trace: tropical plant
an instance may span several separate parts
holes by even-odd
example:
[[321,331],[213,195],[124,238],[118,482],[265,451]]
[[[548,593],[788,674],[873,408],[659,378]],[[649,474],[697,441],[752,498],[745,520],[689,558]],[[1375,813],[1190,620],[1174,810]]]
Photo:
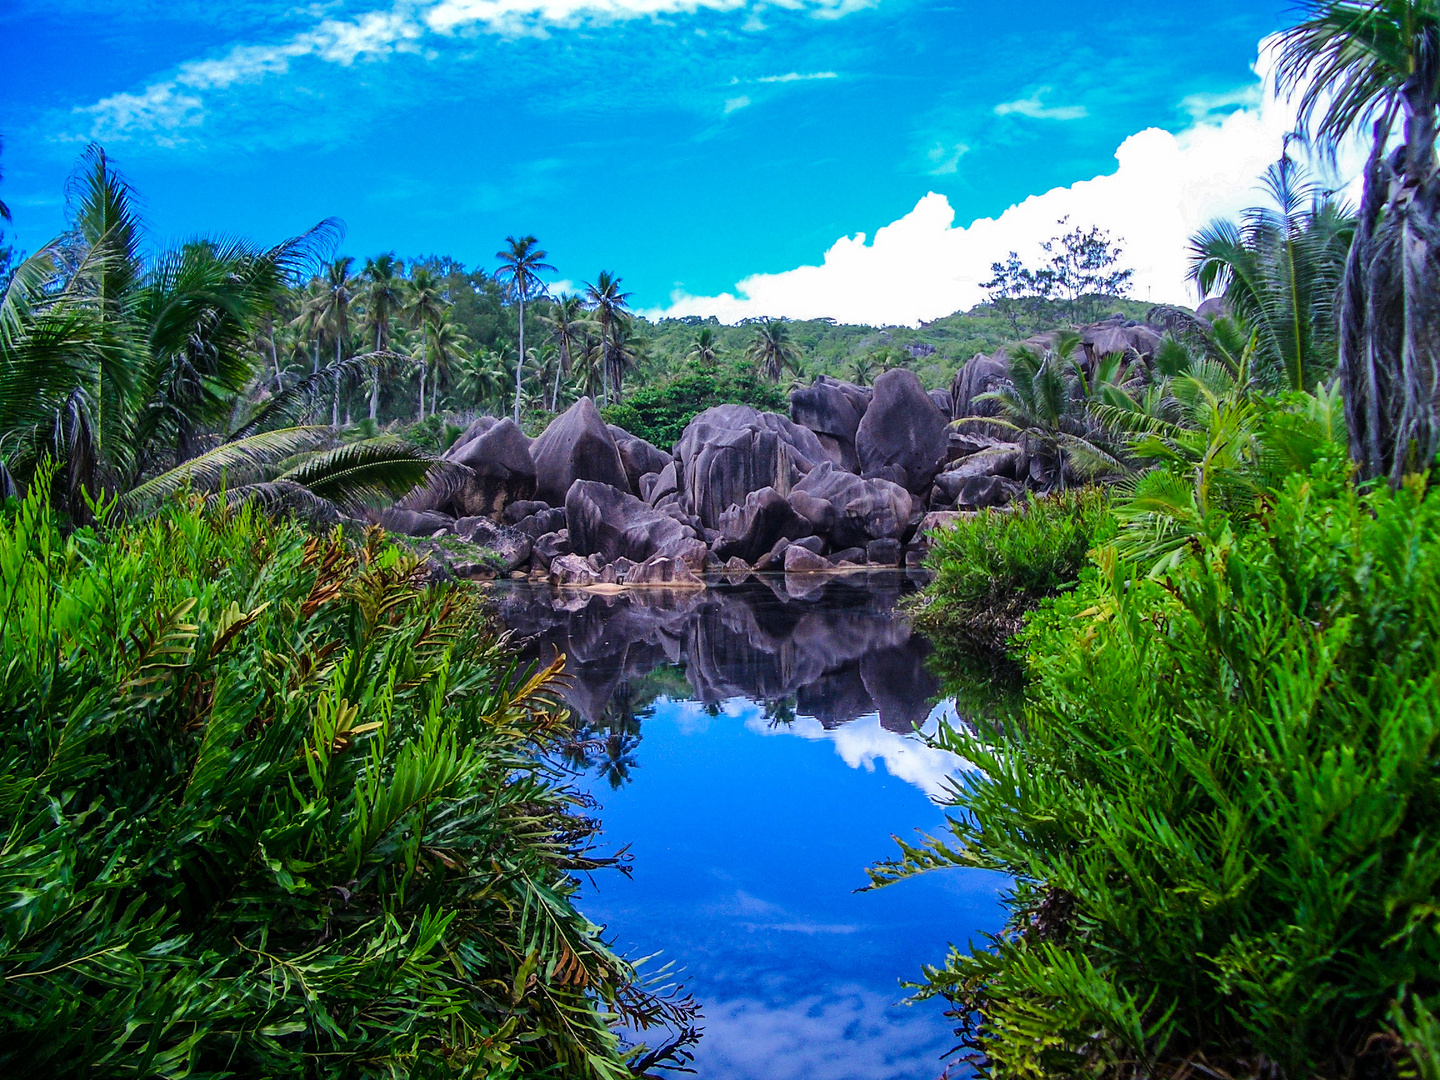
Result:
[[574,364],[573,357],[576,346],[582,344],[587,323],[582,300],[577,296],[566,294],[555,299],[551,305],[548,314],[541,316],[542,322],[550,328],[552,344],[556,347],[558,358],[551,395],[550,411],[558,412],[561,377],[570,377]]
[[719,347],[713,329],[709,327],[703,327],[698,330],[687,351],[685,359],[695,363],[702,367],[710,366],[714,364],[719,354]]
[[[532,234],[518,239],[512,236],[506,238],[507,247],[496,254],[502,265],[496,275],[498,279],[508,279],[508,287],[518,306],[518,347],[516,355],[522,358],[526,355],[524,340],[524,307],[526,298],[536,286],[541,286],[539,274],[544,271],[553,271],[553,267],[543,261],[548,254],[538,247],[538,242]],[[514,423],[520,423],[521,387],[523,363],[516,364],[515,378]]]
[[694,1008],[684,997],[657,998],[573,905],[578,873],[604,872],[618,861],[591,850],[597,826],[548,760],[568,727],[554,666],[523,670],[481,610],[479,593],[465,583],[428,588],[417,556],[382,544],[376,531],[361,549],[241,510],[173,504],[148,522],[63,534],[39,483],[0,527],[0,755],[6,842],[0,850],[0,1021],[0,1069],[8,1076],[570,1077],[620,1080],[667,1049],[625,1048],[609,1026],[672,1025],[671,1053],[693,1037]]
[[611,387],[615,371],[617,342],[627,330],[629,321],[628,304],[629,294],[620,290],[621,279],[607,271],[602,271],[594,283],[586,283],[586,297],[599,328],[600,370],[603,396],[602,405],[611,401]]
[[374,355],[376,359],[372,369],[372,380],[369,407],[369,417],[373,422],[378,416],[382,359],[389,351],[390,328],[393,318],[405,302],[405,283],[403,277],[403,266],[390,252],[366,259],[362,274],[366,321],[374,332]]
[[1287,154],[1267,170],[1263,183],[1275,206],[1247,209],[1240,224],[1217,220],[1191,239],[1190,276],[1204,295],[1223,294],[1228,313],[1259,332],[1253,374],[1266,386],[1310,390],[1332,373],[1338,356],[1335,303],[1355,222],[1343,206],[1306,179],[1303,168]]
[[1261,489],[1243,514],[1213,502],[1204,509],[1187,554],[1154,580],[1111,545],[1099,545],[1077,588],[1034,614],[1021,638],[1029,681],[1022,717],[944,730],[936,740],[974,769],[953,792],[947,836],[904,847],[900,858],[872,872],[877,885],[941,867],[980,868],[1009,876],[1007,929],[926,969],[921,994],[948,998],[962,1039],[992,1077],[1261,1076],[1323,1078],[1432,1075],[1440,1059],[1436,1014],[1440,941],[1431,911],[1440,879],[1435,773],[1440,766],[1440,497],[1417,475],[1397,489],[1353,486],[1344,441],[1332,441]]
[[[1428,254],[1440,240],[1440,180],[1436,166],[1436,126],[1440,95],[1440,9],[1430,0],[1308,0],[1306,18],[1282,34],[1277,75],[1280,90],[1300,90],[1298,116],[1322,147],[1333,152],[1344,139],[1370,125],[1371,151],[1364,175],[1364,189],[1339,300],[1339,366],[1352,452],[1366,478],[1385,476],[1396,485],[1408,470],[1430,468],[1440,450],[1440,269]],[[1386,155],[1396,120],[1403,118],[1403,146]]]
[[999,388],[976,396],[975,402],[993,401],[1001,410],[998,416],[960,418],[965,421],[979,420],[1018,432],[1022,446],[1033,459],[1032,474],[1045,476],[1048,486],[1065,487],[1069,478],[1092,478],[1106,473],[1126,471],[1119,442],[1086,408],[1079,382],[1076,352],[1080,337],[1072,332],[1057,333],[1053,346],[1040,349],[1025,345],[1010,348],[1010,376]]
[[802,354],[799,348],[791,339],[786,321],[764,317],[755,324],[753,337],[745,352],[745,357],[754,364],[757,370],[774,382],[778,382],[783,372],[798,365]]

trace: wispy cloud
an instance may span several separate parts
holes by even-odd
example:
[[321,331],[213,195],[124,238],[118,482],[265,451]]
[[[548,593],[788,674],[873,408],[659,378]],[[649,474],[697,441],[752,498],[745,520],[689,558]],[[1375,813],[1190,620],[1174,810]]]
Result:
[[745,108],[751,104],[751,100],[747,95],[742,95],[737,97],[726,99],[724,106],[724,113],[727,115],[735,111]]
[[1030,96],[996,105],[993,111],[996,116],[1017,115],[1033,119],[1041,119],[1065,121],[1081,119],[1088,115],[1088,110],[1082,105],[1066,106],[1047,106],[1043,104],[1043,97],[1052,91],[1052,87],[1044,86],[1036,89]]
[[960,158],[969,152],[969,146],[964,143],[957,143],[952,145],[938,144],[927,153],[932,166],[929,171],[929,175],[951,175],[957,172]]
[[833,71],[822,71],[824,72],[806,73],[789,72],[785,74],[759,77],[755,81],[759,83],[786,83],[802,81],[836,79],[839,75]]

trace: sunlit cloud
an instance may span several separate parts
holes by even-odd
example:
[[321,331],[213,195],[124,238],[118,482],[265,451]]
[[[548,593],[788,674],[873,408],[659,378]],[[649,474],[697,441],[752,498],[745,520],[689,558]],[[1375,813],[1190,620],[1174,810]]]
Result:
[[[1187,247],[1190,236],[1214,219],[1232,217],[1261,198],[1258,179],[1279,156],[1296,123],[1295,104],[1273,93],[1273,43],[1262,42],[1254,84],[1227,94],[1186,97],[1181,104],[1193,121],[1177,133],[1151,127],[1127,137],[1115,151],[1116,168],[1111,172],[1031,196],[998,215],[957,225],[955,210],[942,192],[924,193],[909,213],[868,235],[862,231],[834,240],[818,264],[742,278],[732,291],[701,297],[676,289],[669,305],[650,316],[714,316],[727,323],[761,315],[802,319],[844,316],[845,321],[884,325],[915,324],[969,308],[986,298],[980,284],[992,276],[991,265],[1015,251],[1032,264],[1043,256],[1038,245],[1058,232],[1061,218],[1074,226],[1106,229],[1123,251],[1122,262],[1135,271],[1131,295],[1143,301],[1195,304],[1200,299],[1188,280]],[[1333,169],[1313,161],[1329,187],[1355,193],[1364,151],[1350,146]],[[943,176],[961,160],[942,145],[931,151],[932,172]]]
[[802,81],[838,79],[838,73],[831,71],[820,72],[804,74],[792,72],[786,74],[760,77],[754,81],[760,83],[786,83]]

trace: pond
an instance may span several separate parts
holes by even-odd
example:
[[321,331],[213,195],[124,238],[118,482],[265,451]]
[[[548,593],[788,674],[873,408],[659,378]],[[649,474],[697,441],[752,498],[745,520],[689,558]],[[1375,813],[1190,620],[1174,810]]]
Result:
[[638,590],[612,595],[518,584],[497,588],[503,621],[526,638],[536,659],[565,653],[585,786],[597,797],[609,847],[630,846],[633,876],[605,875],[586,887],[581,906],[632,957],[659,952],[678,968],[706,1014],[693,1068],[703,1080],[931,1080],[944,1073],[953,1039],[941,1002],[906,1005],[901,981],[919,977],[921,963],[940,963],[948,946],[1000,928],[999,878],[979,871],[948,871],[866,893],[864,868],[897,852],[892,837],[941,828],[944,813],[931,801],[962,763],[914,736],[954,711],[927,665],[931,646],[894,611],[897,599],[915,586],[900,571],[811,580],[765,575],[691,592]]

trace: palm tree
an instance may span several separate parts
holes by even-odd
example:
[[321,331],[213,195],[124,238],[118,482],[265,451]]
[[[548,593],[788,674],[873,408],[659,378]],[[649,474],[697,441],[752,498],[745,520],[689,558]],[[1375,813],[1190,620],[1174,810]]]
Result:
[[755,364],[756,369],[774,382],[778,382],[785,368],[795,368],[801,359],[801,350],[790,340],[788,325],[782,320],[775,320],[767,317],[760,320],[755,326],[755,334],[745,353],[746,357]]
[[372,421],[377,419],[382,359],[389,350],[390,324],[395,313],[404,303],[403,265],[390,252],[367,259],[362,273],[365,283],[366,321],[374,331],[376,362],[372,369],[372,383],[368,415]]
[[576,343],[583,339],[584,329],[590,320],[586,320],[581,298],[566,293],[553,302],[548,315],[542,316],[542,320],[551,330],[551,340],[558,350],[558,364],[556,368],[550,408],[552,412],[558,411],[559,388],[561,375],[569,377],[573,365],[572,350]]
[[[517,239],[512,236],[506,238],[507,248],[496,253],[501,265],[496,278],[508,278],[510,292],[517,299],[519,311],[518,356],[525,356],[524,333],[524,309],[525,299],[533,287],[541,284],[538,274],[543,271],[554,271],[553,267],[543,261],[548,254],[538,247],[538,241],[532,234]],[[520,417],[522,364],[517,364],[513,421],[518,425]]]
[[[344,350],[349,343],[350,331],[350,310],[359,282],[349,274],[355,260],[349,256],[333,258],[326,268],[323,291],[320,296],[320,317],[334,341],[335,351],[333,366],[338,373],[344,365]],[[331,427],[339,427],[340,380],[338,376],[334,381]]]
[[486,349],[467,357],[457,356],[457,368],[454,388],[471,407],[478,407],[498,397],[503,390],[507,376],[507,363],[502,353]]
[[[406,448],[372,443],[337,449],[331,429],[294,425],[291,413],[312,391],[339,379],[344,364],[273,394],[255,410],[236,409],[260,369],[252,345],[261,325],[275,317],[283,282],[334,228],[331,222],[266,251],[235,240],[198,240],[143,260],[131,191],[97,147],[86,153],[76,184],[75,229],[21,264],[0,299],[0,482],[49,480],[51,497],[77,522],[86,522],[95,499],[109,497],[120,514],[140,513],[155,500],[183,488],[214,491],[224,485],[232,498],[354,505],[356,500],[402,494],[432,474],[433,461]],[[41,468],[48,457],[59,472]]]
[[1204,295],[1223,293],[1229,313],[1258,330],[1261,380],[1275,382],[1282,378],[1293,390],[1309,389],[1333,370],[1338,354],[1334,305],[1355,223],[1344,208],[1304,179],[1303,168],[1286,154],[1266,172],[1263,182],[1275,206],[1251,208],[1244,213],[1241,224],[1217,220],[1191,240],[1190,276]]
[[[1340,293],[1339,367],[1352,453],[1365,477],[1387,476],[1396,484],[1406,472],[1431,466],[1440,447],[1440,269],[1432,254],[1440,240],[1440,182],[1436,167],[1437,108],[1440,104],[1440,8],[1431,0],[1308,0],[1308,17],[1284,33],[1277,72],[1280,91],[1301,90],[1298,118],[1332,154],[1351,133],[1370,125],[1371,151],[1364,178],[1364,190]],[[1386,155],[1396,118],[1403,118],[1403,147]]]
[[620,291],[621,279],[607,271],[601,271],[595,282],[586,284],[586,296],[591,306],[591,310],[600,328],[602,404],[609,404],[612,378],[616,362],[615,345],[618,336],[623,335],[629,320],[627,305],[630,294]]
[[703,327],[697,331],[686,355],[686,359],[695,362],[703,367],[708,367],[713,365],[717,358],[719,349],[713,329],[709,327]]
[[1010,350],[1011,370],[1008,381],[995,390],[975,396],[975,401],[993,401],[1000,407],[1000,416],[963,418],[993,423],[1020,433],[1022,446],[1039,461],[1050,483],[1065,488],[1067,470],[1089,476],[1124,469],[1112,439],[1086,408],[1077,381],[1075,352],[1081,339],[1077,333],[1063,332],[1053,347],[1041,351],[1024,345]]
[[[425,416],[425,391],[429,351],[428,340],[431,326],[441,321],[444,308],[448,303],[443,294],[441,285],[429,267],[417,266],[413,269],[402,313],[421,334],[422,340],[420,349],[419,412],[418,419],[423,420]],[[432,394],[431,412],[434,413],[438,394]]]
[[432,396],[432,415],[439,401],[442,382],[453,382],[455,370],[468,361],[473,342],[450,317],[442,317],[439,321],[432,324],[429,330],[428,343],[429,350],[427,358],[430,370],[434,372]]
[[876,364],[871,354],[863,353],[853,357],[850,366],[850,376],[852,381],[859,386],[867,386],[875,375]]

